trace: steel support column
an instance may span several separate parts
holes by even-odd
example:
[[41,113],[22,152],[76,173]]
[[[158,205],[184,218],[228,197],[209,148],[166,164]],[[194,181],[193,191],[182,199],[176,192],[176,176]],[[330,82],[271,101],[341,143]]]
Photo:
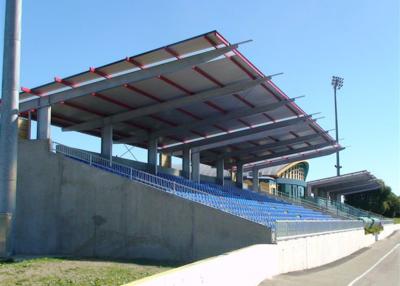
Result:
[[3,247],[0,251],[0,257],[9,257],[13,254],[14,244],[14,233],[13,229],[16,198],[17,172],[18,131],[19,95],[20,69],[20,58],[21,24],[22,0],[7,0],[5,10],[4,44],[3,55],[2,96],[0,130],[0,222],[4,236],[0,237],[3,243]]
[[222,158],[218,160],[216,166],[217,174],[216,178],[217,184],[222,185],[223,187],[224,183],[224,159]]
[[113,136],[113,129],[112,125],[105,125],[101,130],[101,156],[111,161],[112,159]]
[[185,147],[183,148],[182,165],[182,176],[188,179],[192,178],[191,177],[191,167],[190,169],[191,161],[191,153],[190,148]]
[[150,139],[148,145],[148,159],[149,171],[154,174],[157,174],[157,158],[158,140],[156,139]]
[[192,174],[192,178],[191,179],[195,182],[200,182],[200,152],[193,152],[191,155]]
[[39,108],[37,111],[37,139],[39,140],[50,139],[51,135],[51,106],[44,106],[46,107]]
[[252,185],[253,187],[251,188],[255,191],[259,191],[259,172],[258,168],[254,167],[253,166],[252,173],[253,178]]
[[236,167],[237,168],[236,173],[236,186],[239,188],[243,188],[243,165],[242,163],[238,163]]

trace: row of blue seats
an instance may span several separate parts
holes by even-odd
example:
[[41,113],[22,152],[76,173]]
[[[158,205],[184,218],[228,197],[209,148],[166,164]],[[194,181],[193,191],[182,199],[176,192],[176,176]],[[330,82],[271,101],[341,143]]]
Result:
[[[251,208],[251,211],[263,213],[271,216],[271,219],[283,217],[295,219],[333,219],[329,216],[300,206],[290,204],[286,202],[280,201],[266,195],[247,190],[242,190],[232,186],[226,187],[210,183],[196,183],[187,179],[167,174],[160,174],[158,175],[178,183],[210,194],[210,195],[223,197],[230,202],[239,204],[241,206],[245,205]],[[235,208],[233,204],[230,208]]]
[[[226,187],[209,183],[197,183],[184,178],[160,173],[158,177],[135,170],[118,165],[113,164],[109,165],[99,161],[97,162],[91,162],[91,165],[97,168],[152,185],[164,191],[170,192],[183,198],[203,204],[232,214],[273,228],[276,220],[328,220],[332,219],[330,216],[299,206],[286,203],[267,196],[246,190],[241,190],[232,186]],[[82,159],[72,158],[85,163],[90,163]],[[171,181],[177,183],[172,185]]]

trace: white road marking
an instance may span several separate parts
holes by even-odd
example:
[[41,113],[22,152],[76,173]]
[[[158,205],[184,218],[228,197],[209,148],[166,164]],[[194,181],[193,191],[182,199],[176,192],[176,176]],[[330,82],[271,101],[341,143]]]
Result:
[[352,286],[363,277],[371,271],[378,265],[389,255],[394,251],[400,246],[400,243],[396,244],[391,250],[380,259],[372,266],[366,271],[351,282],[347,285],[349,286]]

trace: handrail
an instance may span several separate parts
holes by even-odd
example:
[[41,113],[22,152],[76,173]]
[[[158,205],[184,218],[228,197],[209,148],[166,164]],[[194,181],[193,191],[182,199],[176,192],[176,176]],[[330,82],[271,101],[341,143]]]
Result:
[[278,196],[273,194],[272,195],[279,198],[286,198],[290,202],[308,206],[308,207],[327,212],[335,216],[348,219],[355,219],[363,216],[368,217],[374,217],[378,218],[383,221],[390,221],[390,219],[378,214],[353,207],[353,206],[343,203],[334,202],[321,197],[316,197],[296,198],[292,197],[285,193],[277,191]]
[[273,194],[272,195],[272,196],[283,199],[286,199],[288,202],[301,205],[306,206],[315,210],[321,211],[323,212],[327,212],[332,215],[338,217],[346,219],[352,219],[356,218],[356,217],[346,213],[344,213],[339,210],[335,209],[331,209],[327,207],[323,207],[323,206],[317,203],[301,198],[296,198],[292,197],[285,193],[277,191],[276,193],[279,195]]
[[[202,195],[210,196],[214,199],[214,203],[221,203],[221,200],[229,204],[234,205],[243,210],[251,210],[259,213],[267,219],[267,227],[273,228],[275,226],[272,222],[270,214],[267,212],[261,212],[250,206],[245,206],[242,204],[237,203],[233,200],[228,200],[227,198],[195,189],[185,185],[142,171],[136,169],[124,164],[117,163],[90,152],[66,146],[56,142],[52,142],[51,151],[57,153],[85,162],[91,166],[105,168],[112,172],[117,173],[128,178],[160,189],[167,192],[171,192],[180,197],[180,192],[199,193]],[[223,208],[225,212],[231,213],[244,219],[264,225],[266,224],[257,221],[251,220],[245,216],[241,215],[240,212],[236,213],[232,212]],[[212,203],[209,204],[203,203],[208,206],[215,208]]]
[[[313,198],[310,197],[308,200],[312,200],[313,201],[318,200],[323,202],[323,205],[329,205],[343,212],[346,212],[356,217],[366,216],[367,217],[375,217],[384,220],[385,220],[389,219],[383,216],[372,212],[357,208],[348,204],[340,202],[331,201],[325,198],[319,197],[317,196]],[[350,213],[351,211],[353,214]],[[356,215],[354,215],[355,212]]]

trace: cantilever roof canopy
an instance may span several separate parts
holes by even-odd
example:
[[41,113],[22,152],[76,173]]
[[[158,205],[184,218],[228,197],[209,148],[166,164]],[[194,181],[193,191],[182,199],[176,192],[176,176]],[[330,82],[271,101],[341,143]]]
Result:
[[378,179],[369,172],[365,170],[346,174],[340,176],[330,177],[308,182],[308,186],[313,190],[326,191],[332,193],[342,194],[347,195],[356,193],[376,190],[380,188],[381,186]]
[[[96,68],[65,78],[57,78],[52,82],[32,89],[22,88],[20,110],[24,112],[48,105],[52,105],[52,124],[63,128],[64,131],[78,131],[99,136],[101,127],[107,124],[113,124],[115,142],[145,147],[150,139],[158,138],[159,149],[180,156],[182,147],[186,145],[201,151],[201,163],[214,164],[216,157],[231,154],[224,157],[231,164],[239,160],[248,163],[284,154],[296,154],[300,152],[316,151],[322,148],[338,148],[331,136],[289,98],[267,77],[252,64],[237,50],[238,45],[232,45],[216,30],[195,37]],[[256,150],[250,150],[254,147],[261,147]]]

